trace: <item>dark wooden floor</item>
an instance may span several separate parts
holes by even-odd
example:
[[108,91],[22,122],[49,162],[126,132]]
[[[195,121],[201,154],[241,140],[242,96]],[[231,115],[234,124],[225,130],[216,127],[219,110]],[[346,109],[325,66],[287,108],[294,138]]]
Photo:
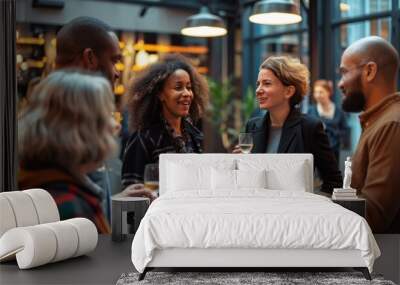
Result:
[[[131,272],[135,271],[131,261],[131,242],[132,238],[120,243],[111,242],[111,236],[100,235],[97,249],[88,255],[63,261],[28,270],[19,270],[16,262],[9,262],[0,265],[0,285],[10,284],[14,285],[19,284],[115,284],[122,273]],[[375,236],[382,253],[382,257],[375,261],[374,273],[383,274],[385,279],[391,280],[396,283],[400,283],[400,235],[377,235]],[[348,271],[354,269],[348,268],[303,268],[279,268],[267,269],[276,272],[277,270],[288,271]],[[256,272],[260,269],[254,269]]]

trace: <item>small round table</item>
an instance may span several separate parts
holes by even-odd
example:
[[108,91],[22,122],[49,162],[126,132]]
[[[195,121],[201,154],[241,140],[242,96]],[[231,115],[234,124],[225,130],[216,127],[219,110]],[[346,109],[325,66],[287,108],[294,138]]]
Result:
[[111,198],[112,202],[111,206],[112,236],[112,241],[122,241],[126,239],[127,235],[135,233],[139,226],[141,220],[144,216],[150,204],[149,198],[139,197],[123,197],[116,195]]

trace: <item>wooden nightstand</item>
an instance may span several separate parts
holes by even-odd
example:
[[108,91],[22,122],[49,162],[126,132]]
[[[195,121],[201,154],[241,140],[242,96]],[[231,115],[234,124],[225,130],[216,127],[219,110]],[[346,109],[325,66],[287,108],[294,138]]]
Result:
[[365,198],[357,197],[358,198],[344,199],[332,199],[333,202],[338,204],[345,208],[354,212],[365,218],[366,210],[366,200]]

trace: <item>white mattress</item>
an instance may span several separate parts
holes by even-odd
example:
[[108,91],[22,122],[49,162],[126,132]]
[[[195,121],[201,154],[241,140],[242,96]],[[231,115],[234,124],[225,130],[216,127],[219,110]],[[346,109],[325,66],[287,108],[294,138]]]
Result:
[[325,197],[305,192],[266,190],[265,189],[250,189],[240,191],[228,192],[221,192],[221,197],[200,195],[198,191],[191,191],[167,193],[152,203],[141,223],[134,238],[132,246],[132,261],[136,269],[141,273],[153,257],[155,249],[180,248],[227,248],[310,249],[359,250],[366,266],[372,271],[374,260],[381,254],[366,220],[358,215],[335,204]]

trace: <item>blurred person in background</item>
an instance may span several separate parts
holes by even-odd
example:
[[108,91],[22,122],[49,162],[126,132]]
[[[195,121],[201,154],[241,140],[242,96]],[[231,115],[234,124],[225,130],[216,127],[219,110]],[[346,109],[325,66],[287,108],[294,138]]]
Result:
[[341,142],[342,142],[345,135],[348,130],[348,126],[344,112],[342,111],[340,107],[336,106],[332,100],[333,90],[333,83],[328,80],[317,80],[314,84],[313,93],[313,97],[317,105],[312,105],[309,109],[308,114],[317,118],[321,120],[323,123],[325,131],[329,139],[330,145],[335,155],[337,162],[339,162]]
[[[309,85],[309,72],[306,66],[297,59],[284,56],[273,56],[266,59],[260,66],[257,82],[256,96],[261,110],[268,110],[264,116],[250,119],[247,123],[245,132],[253,134],[253,146],[251,153],[309,153],[313,154],[315,165],[323,182],[320,191],[332,194],[333,188],[342,186],[342,176],[338,169],[336,160],[321,121],[308,115],[301,113],[298,106],[307,93]],[[241,153],[240,147],[236,146],[233,153]]]
[[208,98],[208,87],[205,80],[183,56],[175,55],[169,55],[159,62],[150,66],[134,80],[130,93],[128,104],[130,116],[130,126],[134,131],[127,143],[123,158],[122,175],[122,183],[124,188],[134,183],[142,183],[144,179],[144,169],[146,164],[158,163],[160,153],[202,153],[203,134],[193,124],[198,120],[205,109]]
[[22,111],[28,104],[29,106],[30,98],[31,94],[32,94],[35,87],[40,83],[41,79],[40,77],[33,77],[28,83],[25,95],[21,99],[18,103],[18,108],[17,106],[18,113]]

